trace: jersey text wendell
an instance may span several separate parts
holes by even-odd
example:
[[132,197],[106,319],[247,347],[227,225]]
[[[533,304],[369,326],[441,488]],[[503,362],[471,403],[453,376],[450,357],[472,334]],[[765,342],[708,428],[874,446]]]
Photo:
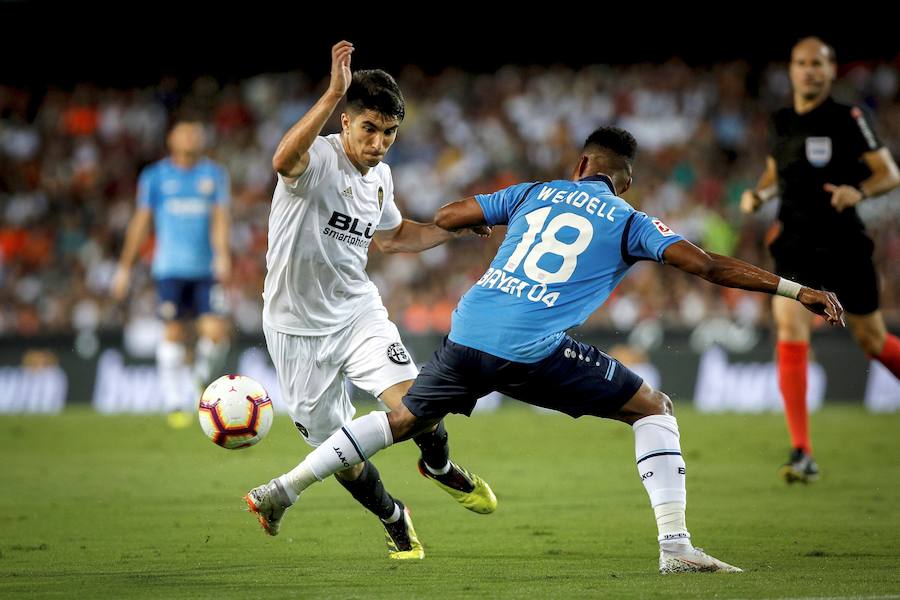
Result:
[[577,191],[559,190],[556,188],[544,185],[537,195],[537,199],[543,201],[547,201],[554,204],[564,203],[583,210],[589,214],[594,215],[600,219],[604,218],[611,222],[615,222],[614,214],[616,207],[612,207],[606,212],[608,203],[583,191]]

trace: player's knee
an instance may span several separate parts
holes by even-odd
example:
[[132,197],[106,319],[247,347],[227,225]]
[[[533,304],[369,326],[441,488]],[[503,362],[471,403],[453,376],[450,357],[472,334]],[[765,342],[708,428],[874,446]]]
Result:
[[163,336],[165,340],[175,342],[182,342],[185,337],[185,329],[183,323],[179,321],[169,321],[165,323],[163,331]]
[[876,331],[867,329],[862,331],[854,331],[854,336],[857,342],[863,351],[870,356],[878,356],[882,353],[887,336],[881,335]]
[[204,333],[204,337],[206,337],[211,341],[216,344],[221,344],[227,340],[227,336],[224,328],[214,326],[208,328]]
[[408,380],[397,383],[385,390],[379,395],[379,399],[393,412],[400,410],[401,407],[405,409],[405,405],[403,405],[402,400],[413,384],[413,380]]
[[225,320],[218,317],[206,316],[199,321],[199,331],[201,335],[211,340],[212,342],[218,344],[228,341],[228,327]]
[[674,406],[672,400],[664,393],[653,389],[644,382],[639,390],[612,418],[631,424],[644,417],[658,415],[674,415]]
[[651,405],[655,411],[655,412],[649,414],[664,415],[674,415],[674,405],[670,397],[666,394],[654,389],[651,401]]
[[778,339],[780,341],[800,342],[809,341],[811,325],[811,321],[804,308],[793,301],[789,301],[789,303],[779,302],[785,298],[777,298],[773,303],[773,313],[775,321]]
[[668,395],[662,392],[657,392],[661,398],[660,403],[665,415],[674,415],[674,403]]
[[802,323],[798,323],[792,320],[782,320],[777,325],[777,333],[779,341],[801,342],[809,340],[809,329],[805,327]]
[[399,407],[388,413],[388,419],[394,442],[396,442],[407,439],[421,432],[422,427],[415,417],[404,404],[400,403]]

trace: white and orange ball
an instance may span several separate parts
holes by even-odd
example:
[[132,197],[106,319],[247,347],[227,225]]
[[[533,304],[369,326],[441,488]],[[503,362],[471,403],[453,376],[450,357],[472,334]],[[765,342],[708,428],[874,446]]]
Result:
[[199,421],[204,432],[215,444],[228,449],[245,448],[256,444],[267,434],[272,425],[274,414],[271,400],[262,385],[252,378],[239,375],[225,375],[212,382],[201,396],[199,408]]

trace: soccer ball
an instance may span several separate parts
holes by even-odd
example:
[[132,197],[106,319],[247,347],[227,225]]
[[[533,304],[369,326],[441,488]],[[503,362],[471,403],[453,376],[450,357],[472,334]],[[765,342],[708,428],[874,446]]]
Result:
[[271,400],[262,385],[250,377],[238,375],[225,375],[212,382],[201,396],[199,407],[199,420],[204,433],[216,444],[228,449],[245,448],[256,444],[267,434],[272,424],[274,413]]

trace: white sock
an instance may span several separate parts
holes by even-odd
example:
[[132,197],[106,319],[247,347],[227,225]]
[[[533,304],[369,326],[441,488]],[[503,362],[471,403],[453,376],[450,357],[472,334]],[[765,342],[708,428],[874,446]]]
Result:
[[684,516],[686,505],[685,463],[682,456],[676,419],[669,415],[652,415],[636,421],[633,425],[635,436],[635,448],[638,471],[656,514],[659,535],[658,540],[661,545],[680,544],[690,544],[690,535],[687,529]]
[[229,351],[230,345],[227,340],[217,343],[207,337],[200,337],[197,342],[195,349],[194,364],[194,376],[198,385],[201,389],[210,383],[214,375],[219,373],[223,367]]
[[185,408],[186,395],[188,391],[185,386],[188,369],[184,362],[186,353],[185,346],[181,343],[163,339],[158,346],[156,356],[158,373],[163,394],[163,406],[166,411],[179,410]]
[[355,419],[349,424],[342,427],[311,452],[299,465],[283,476],[282,484],[299,495],[302,491],[317,481],[321,481],[337,472],[362,463],[377,452],[391,445],[393,440],[386,412],[376,411]]
[[390,517],[386,519],[382,519],[383,522],[389,524],[394,523],[400,519],[402,515],[402,512],[399,505],[395,501],[394,511]]
[[654,507],[659,534],[658,541],[662,549],[671,550],[676,550],[684,546],[691,547],[690,535],[687,531],[685,519],[685,504],[676,502],[662,504]]
[[423,463],[429,472],[434,475],[442,475],[446,474],[450,471],[451,467],[449,460],[443,468],[437,469],[433,468],[423,461]]
[[[299,494],[295,491],[290,483],[289,475],[294,471],[292,471],[277,478],[289,499],[292,504],[296,502],[299,498]],[[303,464],[302,462],[295,470],[300,468]]]

